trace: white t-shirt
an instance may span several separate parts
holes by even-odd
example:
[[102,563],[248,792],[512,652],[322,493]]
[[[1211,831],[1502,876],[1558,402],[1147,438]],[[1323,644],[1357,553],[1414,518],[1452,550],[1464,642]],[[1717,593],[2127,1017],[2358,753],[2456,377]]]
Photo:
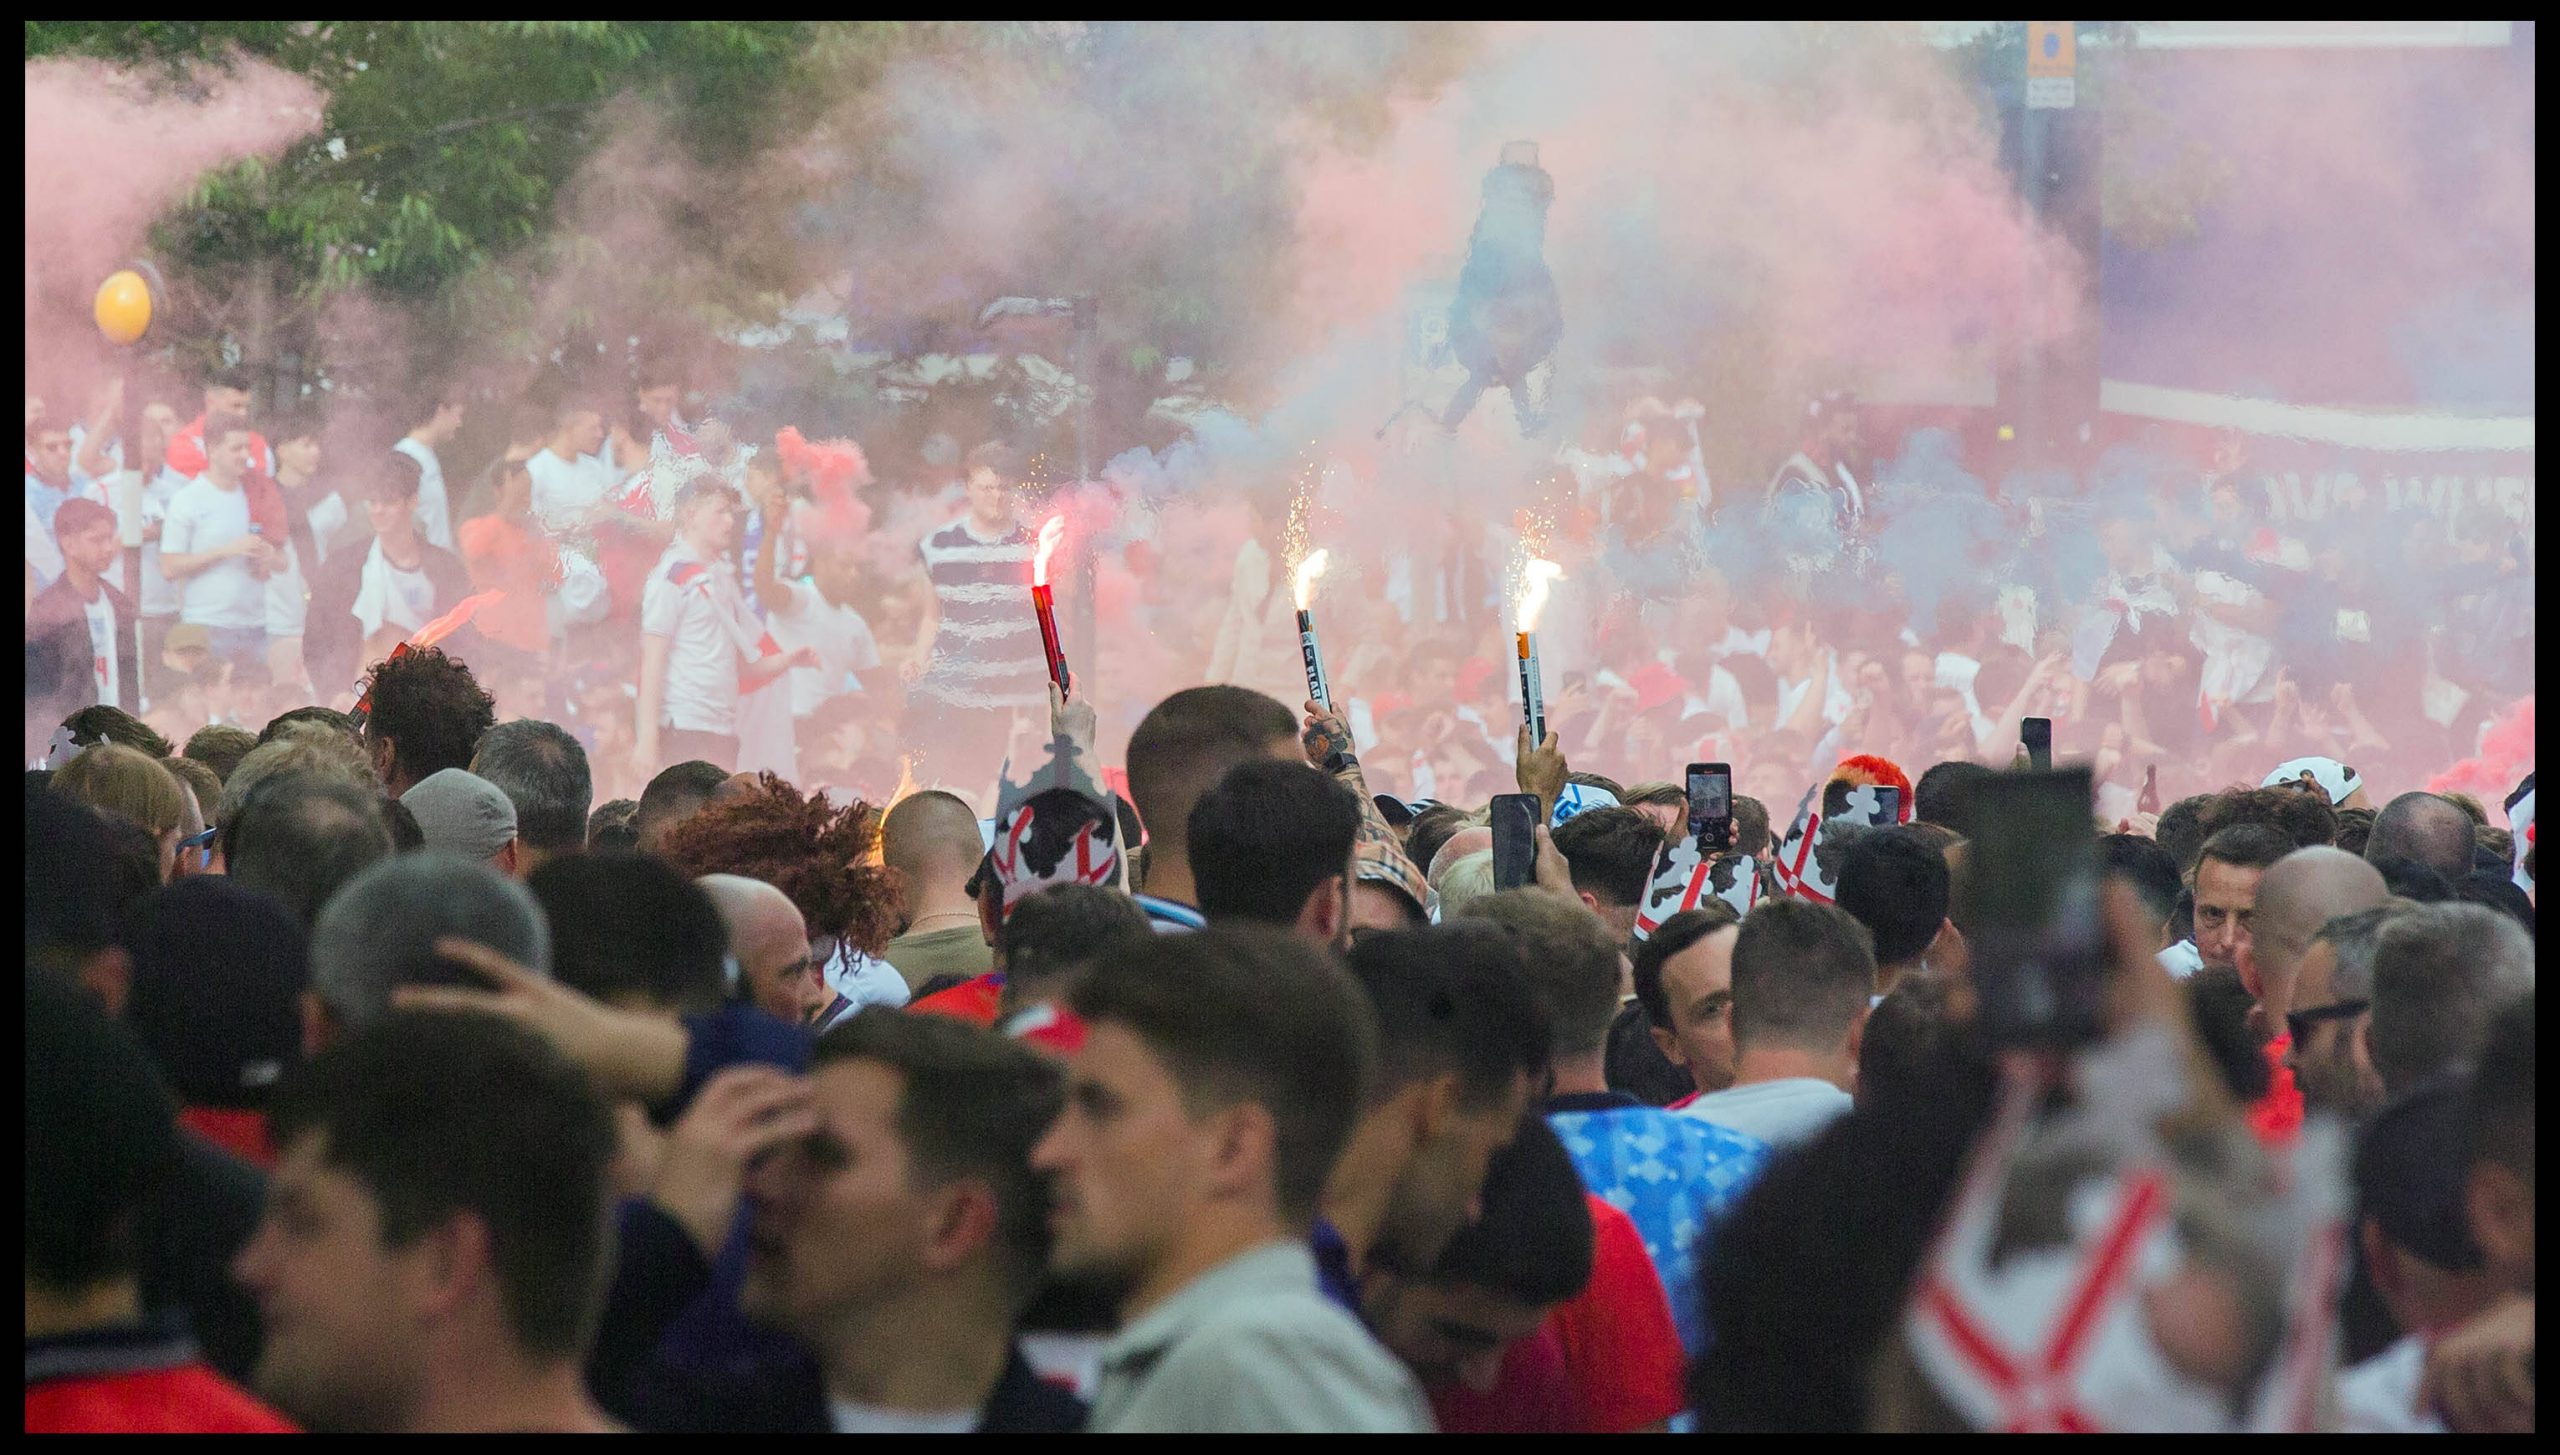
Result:
[[[168,504],[161,550],[174,555],[201,554],[250,535],[251,518],[245,488],[223,489],[201,476],[180,489]],[[181,621],[210,628],[263,629],[266,622],[266,585],[251,569],[247,557],[221,559],[179,583]]]
[[115,646],[116,620],[112,603],[104,590],[100,590],[95,599],[83,605],[93,649],[93,675],[98,691],[98,702],[112,705],[118,702],[119,681]]
[[1705,1095],[1679,1109],[1681,1113],[1760,1139],[1774,1150],[1783,1150],[1810,1140],[1854,1105],[1851,1095],[1824,1079],[1796,1077],[1739,1086]]
[[966,1434],[976,1431],[981,1412],[972,1409],[949,1412],[925,1413],[849,1401],[829,1399],[830,1421],[836,1433],[888,1435],[901,1434]]
[[757,634],[744,621],[744,604],[731,567],[700,561],[679,537],[653,567],[642,597],[641,621],[644,634],[670,639],[661,725],[684,730],[730,735],[738,732],[739,689],[738,665]]
[[391,448],[417,462],[420,468],[420,485],[415,510],[421,532],[431,544],[448,551],[455,549],[452,523],[445,481],[435,451],[421,442],[405,436]]
[[912,992],[903,976],[886,961],[840,942],[822,966],[822,978],[829,989],[857,1007],[876,1004],[898,1007],[906,1004]]
[[264,603],[265,627],[271,637],[300,636],[304,630],[309,596],[306,575],[298,548],[289,539],[284,545],[284,566],[265,581]]
[[369,637],[387,623],[411,632],[424,625],[436,615],[435,587],[422,568],[406,571],[392,565],[377,540],[366,546],[366,560],[360,568],[359,589],[350,608],[365,636]]
[[2344,1433],[2448,1433],[2446,1426],[2434,1414],[2417,1414],[2414,1407],[2426,1356],[2426,1343],[2415,1335],[2400,1339],[2378,1355],[2338,1374],[2336,1388],[2339,1428]]
[[[152,617],[176,616],[180,608],[180,593],[177,584],[169,581],[160,568],[161,542],[147,538],[142,549],[141,591],[139,606],[141,614]],[[156,521],[166,522],[169,505],[190,480],[173,470],[163,467],[154,473],[144,491],[142,511],[145,522]]]
[[314,573],[326,562],[330,541],[342,532],[350,520],[349,507],[340,493],[333,489],[305,511],[305,519],[313,539],[314,558],[307,566]]
[[555,534],[575,528],[607,497],[619,479],[613,467],[588,455],[565,461],[546,447],[528,459],[525,466],[532,481],[531,509],[544,528]]
[[858,673],[878,668],[881,660],[874,635],[865,618],[851,607],[829,603],[811,582],[783,581],[783,598],[772,602],[766,628],[786,652],[806,646],[817,651],[820,666],[795,668],[788,674],[793,716],[806,717],[826,701],[845,693],[863,691]]

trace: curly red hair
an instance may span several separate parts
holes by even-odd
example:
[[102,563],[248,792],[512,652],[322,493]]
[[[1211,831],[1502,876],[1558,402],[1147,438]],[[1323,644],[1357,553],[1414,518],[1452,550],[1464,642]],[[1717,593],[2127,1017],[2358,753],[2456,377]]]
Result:
[[881,816],[876,808],[860,799],[838,808],[822,790],[806,795],[774,774],[764,773],[752,790],[708,806],[671,829],[660,852],[690,877],[722,872],[761,880],[781,890],[801,912],[812,936],[831,934],[867,953],[878,954],[894,929],[897,911],[895,873],[880,865],[863,863],[878,845]]
[[1857,754],[1843,759],[1832,772],[1828,782],[1843,782],[1856,786],[1890,787],[1898,791],[1898,822],[1911,822],[1915,804],[1912,786],[1905,772],[1889,759],[1869,754]]

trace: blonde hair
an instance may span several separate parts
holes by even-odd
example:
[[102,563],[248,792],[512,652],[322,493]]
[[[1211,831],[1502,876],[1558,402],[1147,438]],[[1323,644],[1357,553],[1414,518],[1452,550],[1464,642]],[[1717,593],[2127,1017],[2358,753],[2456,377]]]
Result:
[[177,830],[184,821],[186,792],[175,775],[159,761],[135,749],[116,744],[101,744],[88,748],[53,775],[52,788],[97,810],[135,822],[156,837]]
[[1437,890],[1441,922],[1445,923],[1463,913],[1472,901],[1492,895],[1496,892],[1492,849],[1483,849],[1466,855],[1449,865]]

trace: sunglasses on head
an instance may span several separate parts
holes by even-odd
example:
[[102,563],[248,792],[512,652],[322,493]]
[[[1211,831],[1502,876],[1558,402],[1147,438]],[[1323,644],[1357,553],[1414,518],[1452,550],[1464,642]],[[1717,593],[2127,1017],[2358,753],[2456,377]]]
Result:
[[2308,1010],[2289,1011],[2285,1018],[2288,1033],[2294,1045],[2299,1046],[2306,1044],[2311,1029],[2324,1022],[2347,1019],[2362,1014],[2369,1009],[2370,1001],[2362,999],[2354,999]]

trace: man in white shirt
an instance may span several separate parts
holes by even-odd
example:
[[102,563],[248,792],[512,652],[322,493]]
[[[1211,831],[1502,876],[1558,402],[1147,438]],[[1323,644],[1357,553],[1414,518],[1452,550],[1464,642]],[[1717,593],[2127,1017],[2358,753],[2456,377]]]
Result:
[[653,774],[664,762],[662,747],[679,761],[701,759],[734,771],[739,756],[738,715],[740,697],[792,668],[816,660],[806,648],[787,654],[774,647],[748,615],[730,557],[738,526],[738,505],[729,487],[715,476],[702,476],[689,483],[676,500],[676,536],[650,575],[642,600],[643,655],[638,707],[636,759],[642,771]]
[[393,450],[414,460],[419,465],[420,483],[417,512],[421,533],[430,544],[447,551],[455,549],[454,523],[437,451],[457,433],[464,419],[464,402],[459,390],[450,390],[438,397],[434,413],[392,446]]
[[170,499],[162,535],[161,569],[168,579],[181,585],[181,621],[206,628],[212,656],[235,664],[264,663],[267,644],[266,580],[283,562],[276,542],[267,541],[253,524],[244,479],[249,466],[252,437],[244,417],[233,415],[209,421],[205,429],[206,463],[204,473]]
[[559,407],[552,441],[526,461],[525,467],[532,480],[532,511],[543,527],[555,536],[576,531],[591,523],[606,503],[617,476],[609,464],[598,456],[604,445],[605,433],[600,412],[574,400]]
[[1760,1139],[1780,1153],[1811,1138],[1851,1108],[1857,1060],[1877,970],[1870,934],[1855,918],[1834,907],[1789,897],[1761,904],[1745,919],[1732,949],[1732,1035],[1736,1049],[1734,1085],[1690,1101],[1680,1112]]
[[[868,621],[850,604],[859,572],[857,555],[849,542],[814,543],[807,577],[794,578],[782,566],[783,539],[794,532],[768,528],[755,556],[753,581],[755,598],[766,608],[766,628],[785,651],[806,647],[816,653],[817,663],[790,672],[790,716],[805,721],[825,702],[844,693],[864,691],[859,672],[876,669],[882,660]],[[784,521],[790,511],[777,482],[765,475],[749,475],[763,490],[758,505],[767,521]]]
[[1322,1192],[1357,1120],[1378,1056],[1374,1017],[1357,982],[1326,952],[1275,928],[1219,926],[1182,936],[1155,936],[1095,963],[1069,1000],[1088,1033],[1070,1063],[1066,1108],[1033,1151],[1032,1167],[1052,1174],[1053,1272],[1114,1291],[1121,1325],[1103,1349],[1090,1428],[1095,1431],[1418,1433],[1433,1429],[1431,1412],[1412,1376],[1343,1308],[1322,1293],[1309,1239]]

